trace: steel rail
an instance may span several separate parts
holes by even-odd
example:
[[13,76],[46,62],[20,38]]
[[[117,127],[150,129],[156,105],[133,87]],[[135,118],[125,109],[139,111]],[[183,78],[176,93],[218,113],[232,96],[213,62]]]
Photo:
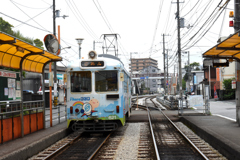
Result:
[[[160,160],[160,158],[157,145],[156,142],[155,136],[154,135],[151,121],[150,116],[150,111],[146,105],[147,108],[146,108],[148,112],[148,117],[150,128],[153,141],[154,145],[155,152],[157,160]],[[145,106],[146,104],[146,100],[149,98],[146,98],[145,101]]]
[[105,142],[106,142],[113,132],[109,133],[109,134],[105,139],[99,146],[95,151],[88,159],[89,160],[93,159],[93,158],[98,152],[101,148]]
[[182,131],[168,118],[164,112],[162,112],[162,110],[156,106],[154,102],[152,100],[152,102],[158,109],[165,117],[165,118],[169,119],[168,120],[177,130],[191,145],[193,148],[194,146],[195,151],[196,149],[198,153],[206,160],[208,160],[208,158],[201,152],[197,146],[195,146],[195,145]]
[[49,156],[43,157],[43,160],[47,160],[52,158],[58,153],[64,149],[69,145],[73,143],[74,141],[80,137],[81,137],[81,134],[79,134],[79,135],[75,137],[68,142],[67,142],[57,149],[48,155]]

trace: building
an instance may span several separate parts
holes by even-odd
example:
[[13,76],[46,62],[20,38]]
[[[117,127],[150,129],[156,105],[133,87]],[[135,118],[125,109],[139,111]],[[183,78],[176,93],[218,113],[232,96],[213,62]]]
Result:
[[162,80],[165,77],[161,76],[161,70],[157,68],[152,66],[148,66],[148,67],[141,69],[143,70],[137,71],[133,71],[132,76],[132,80],[135,80],[137,82],[138,86],[143,94],[152,93],[160,93],[161,89],[162,88],[163,88],[162,84]]
[[151,66],[157,68],[158,68],[158,61],[154,59],[150,58],[133,58],[130,60],[131,62],[129,66],[129,68],[131,73],[135,71],[139,71],[144,70],[142,69],[149,67],[147,66]]

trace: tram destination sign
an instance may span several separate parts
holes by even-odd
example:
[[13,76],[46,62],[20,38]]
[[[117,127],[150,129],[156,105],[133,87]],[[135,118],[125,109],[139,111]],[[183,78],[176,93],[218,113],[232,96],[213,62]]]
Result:
[[81,63],[81,67],[103,67],[104,65],[104,61],[82,61]]

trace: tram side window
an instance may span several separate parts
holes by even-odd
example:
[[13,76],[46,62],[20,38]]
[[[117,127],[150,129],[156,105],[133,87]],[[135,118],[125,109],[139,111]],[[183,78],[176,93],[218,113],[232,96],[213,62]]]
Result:
[[76,72],[71,72],[71,92],[90,92],[92,91],[91,82],[91,72],[89,71],[80,71]]
[[98,71],[96,72],[95,73],[95,91],[98,92],[115,91],[119,90],[118,89],[118,72],[116,71]]

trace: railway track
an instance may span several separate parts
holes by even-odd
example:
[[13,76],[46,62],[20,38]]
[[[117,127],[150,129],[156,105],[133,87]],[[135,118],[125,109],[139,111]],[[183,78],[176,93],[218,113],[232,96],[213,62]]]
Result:
[[[161,116],[154,114],[151,115],[153,122],[154,133],[156,138],[159,154],[161,159],[223,159],[227,159],[221,155],[221,154],[200,138],[184,125],[183,124],[178,122],[176,126],[164,113],[161,109],[158,108],[159,112],[161,112],[162,116]],[[153,100],[152,103],[155,107],[156,105]],[[181,127],[181,129],[178,128]],[[160,121],[161,123],[158,122]]]
[[[132,123],[118,129],[110,135],[102,134],[92,134],[92,135],[73,132],[73,134],[65,138],[36,156],[32,157],[31,160],[36,159],[92,159],[96,160],[101,159],[127,159],[129,155],[131,159],[196,159],[226,159],[209,145],[198,137],[180,122],[174,123],[169,121],[164,112],[159,109],[161,106],[154,101],[149,101],[153,98],[146,98],[142,105],[139,105],[139,110],[148,109],[150,123]],[[132,128],[131,129],[130,133],[135,133],[131,135],[126,135],[126,129]],[[140,127],[139,131],[133,129],[135,125]],[[134,149],[136,153],[132,152],[131,148],[136,148]],[[133,138],[140,136],[137,141]],[[181,130],[175,127],[180,126]],[[151,127],[147,127],[152,123]],[[182,135],[181,132],[185,134],[185,136]]]
[[30,160],[39,160],[39,159],[43,160],[55,159],[53,160],[72,159],[91,159],[101,147],[106,140],[110,137],[111,133],[109,132],[104,134],[100,133],[89,133],[75,132],[61,140],[56,143],[37,155],[33,156]]

